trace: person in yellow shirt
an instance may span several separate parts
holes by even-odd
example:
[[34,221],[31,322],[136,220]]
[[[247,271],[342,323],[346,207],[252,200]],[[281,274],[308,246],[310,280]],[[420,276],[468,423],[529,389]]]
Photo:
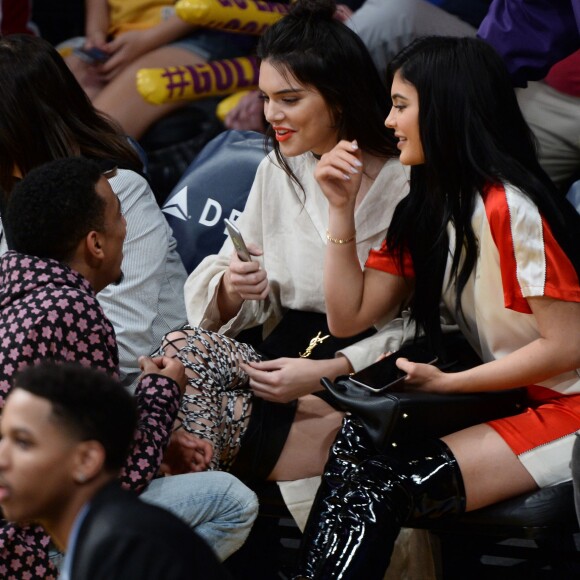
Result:
[[251,37],[214,30],[196,28],[175,15],[174,0],[86,0],[86,18],[84,50],[98,49],[102,54],[102,58],[92,58],[82,54],[74,53],[67,58],[67,63],[96,108],[113,117],[127,134],[139,139],[152,123],[182,106],[185,102],[176,102],[159,105],[148,104],[137,92],[135,78],[137,69],[200,64],[213,60],[243,56],[253,47],[255,40]]

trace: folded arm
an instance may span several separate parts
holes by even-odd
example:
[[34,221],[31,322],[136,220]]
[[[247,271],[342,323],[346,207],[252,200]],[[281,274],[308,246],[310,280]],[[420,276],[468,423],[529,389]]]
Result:
[[363,331],[381,320],[392,319],[399,313],[412,290],[403,278],[375,270],[363,270],[359,262],[354,241],[356,234],[354,214],[363,171],[362,153],[355,142],[341,141],[332,151],[322,156],[314,175],[329,203],[328,241],[326,249],[324,271],[324,289],[329,327],[335,336],[349,336]]
[[[178,360],[165,357],[154,359],[145,359],[143,368],[146,372],[139,382],[135,394],[137,398],[139,415],[136,433],[126,464],[122,471],[120,479],[123,486],[140,492],[159,472],[163,456],[167,447],[179,406],[181,396],[185,383],[185,376],[182,365]],[[151,371],[151,365],[158,366],[158,372]]]

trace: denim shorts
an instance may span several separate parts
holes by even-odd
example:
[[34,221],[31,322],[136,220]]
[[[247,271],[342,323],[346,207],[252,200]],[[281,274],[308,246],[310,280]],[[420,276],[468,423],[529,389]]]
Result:
[[169,44],[169,46],[185,49],[200,56],[208,61],[225,59],[243,56],[253,53],[257,42],[257,37],[253,36],[226,32],[220,30],[204,29],[199,29],[189,35]]

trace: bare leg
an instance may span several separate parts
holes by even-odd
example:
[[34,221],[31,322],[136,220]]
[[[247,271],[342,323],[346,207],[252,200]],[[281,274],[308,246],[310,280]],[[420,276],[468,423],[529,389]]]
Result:
[[484,423],[447,436],[442,438],[452,451],[459,465],[464,483],[467,503],[466,510],[471,511],[537,489],[537,484],[507,444],[494,429]]
[[341,425],[344,414],[329,405],[317,396],[307,395],[299,399],[295,418],[280,456],[268,479],[276,481],[294,480],[318,475],[322,473],[328,457],[329,450]]
[[126,133],[138,140],[152,124],[169,113],[184,106],[188,101],[180,101],[158,105],[153,105],[147,102],[138,92],[136,86],[136,74],[139,69],[148,68],[162,68],[167,66],[190,65],[202,64],[206,61],[201,57],[183,48],[165,46],[143,55],[128,66],[116,77],[105,86],[91,99],[96,108],[109,115],[118,122]]

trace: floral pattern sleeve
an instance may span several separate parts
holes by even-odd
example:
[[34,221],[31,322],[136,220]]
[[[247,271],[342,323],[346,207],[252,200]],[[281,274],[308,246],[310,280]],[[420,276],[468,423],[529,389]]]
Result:
[[35,580],[39,579],[50,580],[58,580],[58,571],[49,559],[48,554],[48,547],[51,539],[41,526],[28,526],[22,528],[3,520],[0,529],[0,577],[6,580]]
[[[180,393],[177,383],[161,375],[151,374],[141,379],[136,392],[139,414],[138,426],[134,443],[120,478],[123,486],[140,492],[157,473],[165,450],[178,409]],[[0,578],[8,580],[57,580],[58,572],[48,557],[48,546],[51,539],[41,526],[31,526],[21,527],[1,519],[0,536]]]
[[141,379],[135,393],[138,403],[139,416],[135,439],[125,466],[120,477],[123,487],[140,492],[157,473],[170,436],[179,406],[180,396],[179,386],[172,380],[161,375],[149,374]]

